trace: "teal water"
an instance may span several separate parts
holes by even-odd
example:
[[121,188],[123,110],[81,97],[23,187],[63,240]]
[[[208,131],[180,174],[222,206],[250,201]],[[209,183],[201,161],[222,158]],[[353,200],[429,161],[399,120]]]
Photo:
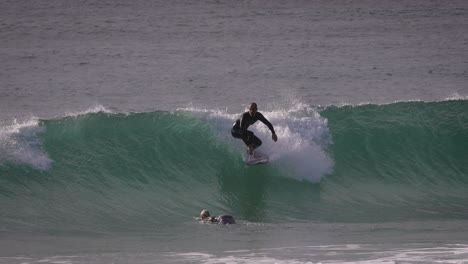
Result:
[[[155,112],[122,114],[105,112],[88,113],[3,127],[1,141],[2,153],[0,171],[0,189],[2,214],[0,220],[1,231],[12,232],[20,231],[54,233],[68,232],[117,233],[164,229],[163,227],[190,221],[204,208],[234,214],[238,220],[253,223],[283,223],[290,222],[339,223],[405,221],[461,220],[467,218],[468,159],[468,100],[429,103],[421,102],[317,108],[303,107],[286,111],[263,112],[271,119],[278,131],[279,141],[274,144],[268,137],[267,129],[260,125],[252,128],[265,141],[261,149],[273,158],[269,164],[251,167],[244,164],[242,143],[229,137],[229,128],[235,115],[210,110],[184,109],[174,112]],[[17,152],[8,152],[12,145]]]
[[[415,102],[384,105],[371,105],[338,107],[330,107],[320,113],[328,119],[334,143],[331,148],[331,154],[335,163],[333,175],[321,183],[333,191],[329,198],[346,208],[352,208],[356,215],[379,214],[378,218],[387,219],[438,218],[467,218],[465,207],[467,203],[466,189],[468,181],[468,151],[468,115],[468,105],[466,101],[447,101],[433,103]],[[339,189],[342,193],[337,195]]]
[[[467,185],[467,68],[468,2],[463,0],[443,1],[150,1],[17,1],[3,1],[0,11],[0,86],[0,264],[49,263],[243,263],[307,264],[312,263],[463,263],[468,260]],[[229,132],[232,122],[251,100],[258,102],[259,108],[275,126],[280,141],[274,143],[268,130],[260,124],[251,128],[264,141],[260,151],[270,156],[271,163],[251,168],[243,164],[245,149],[240,141],[232,139]],[[205,208],[215,214],[232,213],[238,224],[226,226],[200,224],[195,217]]]

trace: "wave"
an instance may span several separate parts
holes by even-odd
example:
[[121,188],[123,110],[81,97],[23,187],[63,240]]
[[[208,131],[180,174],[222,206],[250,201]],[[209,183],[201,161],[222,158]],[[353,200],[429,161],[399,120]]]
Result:
[[44,152],[41,147],[42,143],[40,138],[38,135],[44,131],[44,128],[40,126],[38,120],[32,120],[22,123],[18,123],[15,119],[12,124],[3,126],[0,130],[0,164],[8,163],[8,162],[16,164],[27,164],[39,170],[48,170],[51,166],[52,160],[49,159],[47,153]]
[[99,109],[64,117],[3,125],[0,130],[0,204],[4,213],[0,219],[0,225],[6,230],[30,229],[61,230],[73,229],[99,231],[112,230],[131,230],[136,226],[142,229],[162,224],[178,223],[196,215],[203,208],[232,213],[242,220],[256,222],[313,221],[353,222],[358,221],[396,221],[400,219],[458,219],[467,217],[468,157],[468,100],[450,100],[441,102],[403,102],[385,105],[374,105],[314,107],[302,105],[289,109],[262,112],[274,125],[280,140],[273,142],[267,127],[256,123],[251,129],[265,142],[260,149],[272,158],[269,164],[250,167],[243,163],[245,147],[241,141],[232,138],[229,131],[237,115],[215,110],[188,108],[172,112],[116,113]]
[[465,213],[467,198],[466,193],[468,181],[468,165],[466,161],[468,157],[468,102],[463,100],[437,102],[404,102],[387,105],[370,105],[338,107],[330,107],[322,111],[321,115],[327,118],[334,142],[331,151],[335,164],[333,177],[323,185],[335,191],[333,197],[322,195],[323,200],[329,199],[337,206],[357,208],[356,215],[364,215],[378,210],[381,218],[402,219],[421,215],[433,218],[456,217],[466,217]]

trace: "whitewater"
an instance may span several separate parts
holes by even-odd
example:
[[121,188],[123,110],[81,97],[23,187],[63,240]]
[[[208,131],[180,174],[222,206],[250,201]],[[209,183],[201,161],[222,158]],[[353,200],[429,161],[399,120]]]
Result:
[[[5,1],[0,9],[0,176],[0,263],[268,263],[291,264],[324,263],[468,263],[468,84],[467,65],[468,6],[466,1],[240,1],[40,1]],[[259,111],[273,124],[279,140],[273,143],[269,129],[259,122],[249,128],[264,142],[260,150],[270,156],[269,164],[246,166],[244,144],[230,135],[232,124],[253,100],[258,103]],[[215,215],[234,215],[237,224],[225,226],[200,223],[197,218],[203,208]]]
[[[295,109],[264,112],[276,126],[276,131],[281,140],[278,144],[266,141],[262,149],[272,157],[269,164],[252,167],[244,165],[242,156],[245,150],[228,132],[236,116],[224,112],[201,109],[181,109],[173,112],[113,113],[104,109],[57,118],[7,126],[1,132],[1,189],[3,214],[0,222],[4,233],[8,235],[29,233],[52,234],[68,237],[68,233],[98,236],[105,234],[156,239],[160,244],[159,235],[167,238],[164,244],[180,243],[169,234],[182,232],[183,227],[201,231],[195,218],[198,209],[207,207],[220,212],[228,211],[236,216],[240,227],[233,227],[235,231],[219,230],[215,232],[239,232],[236,236],[255,228],[262,232],[271,229],[272,235],[288,226],[294,230],[292,236],[296,238],[303,228],[314,230],[314,237],[327,230],[364,233],[370,222],[372,234],[379,236],[394,229],[401,232],[435,228],[434,234],[440,233],[436,226],[448,221],[451,227],[439,227],[453,236],[451,243],[460,243],[459,232],[467,232],[462,222],[467,216],[464,207],[467,202],[468,167],[466,161],[468,114],[468,100],[451,100],[435,103],[411,102],[385,105],[333,106],[322,108],[299,106]],[[268,128],[256,124],[252,130],[258,135],[268,139]],[[324,249],[302,245],[292,251],[319,251]],[[201,261],[223,261],[203,254],[194,256]],[[353,245],[361,250],[370,250],[368,245]],[[170,253],[178,259],[186,259],[184,254]],[[401,220],[405,222],[403,230],[398,227]],[[233,243],[242,250],[243,243]],[[247,262],[255,263],[259,259],[253,258]]]

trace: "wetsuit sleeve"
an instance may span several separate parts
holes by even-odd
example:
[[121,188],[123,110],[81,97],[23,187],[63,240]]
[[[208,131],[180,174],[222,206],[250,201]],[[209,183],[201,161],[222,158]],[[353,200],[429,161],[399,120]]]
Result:
[[247,130],[248,126],[250,125],[249,122],[248,117],[248,113],[245,113],[241,115],[240,122],[240,129],[242,134],[244,135]]
[[274,133],[275,135],[275,131],[273,126],[261,113],[257,112],[258,120],[259,120],[263,123],[269,128],[273,135]]

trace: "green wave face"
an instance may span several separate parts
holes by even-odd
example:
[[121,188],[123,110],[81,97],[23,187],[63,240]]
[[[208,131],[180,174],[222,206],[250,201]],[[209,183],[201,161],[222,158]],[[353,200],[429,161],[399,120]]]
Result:
[[416,102],[385,105],[366,105],[354,107],[330,107],[320,113],[328,119],[334,143],[330,149],[335,163],[333,176],[327,178],[322,187],[326,186],[328,195],[321,197],[338,207],[351,208],[354,219],[360,220],[368,215],[375,214],[370,219],[396,220],[421,217],[438,218],[466,218],[468,171],[468,101],[448,101],[432,103]]
[[279,140],[274,144],[267,128],[259,124],[251,128],[264,142],[260,150],[270,155],[271,162],[265,165],[247,166],[243,163],[244,147],[241,141],[231,138],[229,129],[236,116],[214,111],[200,111],[160,112],[125,114],[94,113],[2,127],[0,139],[0,205],[2,209],[0,224],[4,230],[29,230],[49,232],[76,231],[102,232],[141,231],[189,222],[204,208],[216,212],[233,214],[238,220],[252,222],[322,221],[331,222],[374,222],[419,219],[466,219],[468,199],[468,101],[447,101],[432,103],[417,102],[374,105],[328,107],[319,111],[310,109],[269,112],[263,112],[275,126]]

